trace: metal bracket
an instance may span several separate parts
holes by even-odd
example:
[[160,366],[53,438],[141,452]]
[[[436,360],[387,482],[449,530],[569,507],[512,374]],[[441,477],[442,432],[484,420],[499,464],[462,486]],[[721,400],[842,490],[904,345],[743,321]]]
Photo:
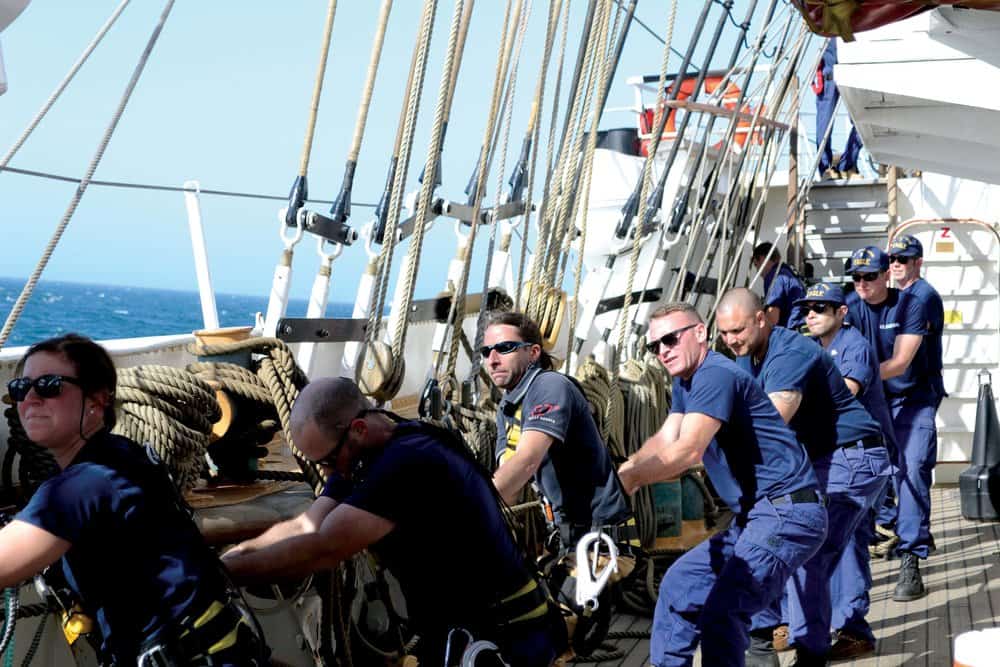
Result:
[[305,230],[339,245],[352,245],[358,238],[358,232],[343,222],[309,210],[305,215]]
[[[408,321],[412,323],[433,321],[446,324],[452,303],[452,295],[445,294],[431,299],[415,300],[411,305],[410,310],[407,314]],[[508,297],[502,289],[494,288],[487,292],[486,310],[496,310]],[[475,293],[466,295],[463,316],[478,313],[482,299],[482,293]]]
[[[645,303],[658,301],[662,296],[663,290],[659,287],[643,291],[633,291],[630,303],[633,306]],[[623,294],[619,296],[602,299],[598,304],[596,310],[595,315],[600,315],[609,311],[620,310],[624,305],[625,298]]]
[[286,343],[320,343],[343,342],[364,342],[368,323],[368,319],[330,318],[283,318],[278,321],[276,329],[276,336]]
[[[445,216],[461,221],[465,226],[471,226],[474,207],[449,201],[442,198],[435,198],[431,205],[431,212],[435,218]],[[526,212],[526,204],[523,200],[506,203],[496,208],[480,208],[479,224],[488,224],[520,216]],[[413,235],[417,215],[413,215],[397,225],[397,230],[399,241]]]

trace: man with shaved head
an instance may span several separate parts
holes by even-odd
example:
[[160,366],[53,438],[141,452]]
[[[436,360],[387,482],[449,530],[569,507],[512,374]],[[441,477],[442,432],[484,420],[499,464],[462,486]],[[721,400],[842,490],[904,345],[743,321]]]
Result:
[[826,515],[807,454],[753,378],[724,356],[709,350],[707,328],[697,311],[687,303],[674,303],[656,310],[650,318],[647,348],[673,377],[671,412],[664,424],[619,470],[621,481],[630,494],[646,484],[679,477],[688,467],[702,461],[712,481],[735,515],[730,525],[675,560],[661,581],[650,641],[651,662],[656,667],[689,666],[700,642],[703,665],[742,665],[752,615],[779,599],[790,573],[813,554],[825,536]]
[[445,643],[450,629],[465,628],[477,639],[492,640],[511,664],[547,667],[566,649],[565,626],[558,611],[528,569],[506,521],[489,473],[478,464],[460,439],[444,429],[405,420],[389,412],[372,408],[353,381],[345,378],[323,378],[308,384],[293,405],[290,428],[294,443],[307,458],[325,468],[330,476],[323,492],[307,511],[228,551],[222,559],[239,582],[269,582],[329,569],[366,548],[379,557],[398,580],[406,599],[411,627],[421,636],[417,654],[422,664],[443,664]]
[[[736,288],[724,294],[715,312],[718,332],[737,357],[738,364],[757,380],[809,454],[822,490],[827,497],[829,522],[827,537],[822,548],[801,568],[794,573],[787,587],[789,633],[797,653],[796,666],[825,665],[830,648],[831,607],[829,581],[840,554],[860,521],[884,487],[892,470],[879,426],[848,389],[832,358],[820,347],[792,331],[771,324],[758,297],[748,289]],[[755,664],[778,664],[767,644],[774,626],[778,626],[782,615],[776,607],[755,617],[751,661]]]

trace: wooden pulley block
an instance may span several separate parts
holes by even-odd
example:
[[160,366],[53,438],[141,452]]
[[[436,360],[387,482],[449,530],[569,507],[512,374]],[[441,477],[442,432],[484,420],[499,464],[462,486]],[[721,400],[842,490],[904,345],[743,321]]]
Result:
[[567,295],[563,290],[551,289],[546,296],[546,305],[539,322],[544,350],[552,350],[556,345],[565,315],[567,302]]
[[383,341],[377,341],[365,346],[360,362],[356,368],[356,380],[361,391],[365,394],[380,402],[390,400],[394,394],[394,386],[399,384],[398,377],[403,374],[398,366],[404,361],[394,359],[391,347]]

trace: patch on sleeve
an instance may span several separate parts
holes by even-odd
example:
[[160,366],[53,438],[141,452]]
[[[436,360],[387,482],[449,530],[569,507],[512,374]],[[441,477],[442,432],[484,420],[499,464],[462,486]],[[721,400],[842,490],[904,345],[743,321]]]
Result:
[[548,415],[559,410],[560,406],[553,403],[541,403],[534,406],[529,414],[528,419],[539,419],[546,415]]

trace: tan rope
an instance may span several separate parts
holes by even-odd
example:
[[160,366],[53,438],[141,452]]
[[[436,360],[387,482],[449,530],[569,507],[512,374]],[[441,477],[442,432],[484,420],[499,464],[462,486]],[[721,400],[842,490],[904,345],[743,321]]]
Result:
[[[366,331],[366,343],[370,345],[377,340],[380,331],[389,277],[389,270],[396,245],[395,222],[390,221],[387,216],[387,224],[379,254],[369,263],[374,265],[373,291],[372,305],[368,312],[368,325]],[[406,130],[415,75],[420,56],[423,32],[427,24],[427,14],[430,9],[430,3],[425,1],[418,26],[418,37],[411,55],[410,65],[398,122],[392,157],[398,163]],[[390,192],[398,176],[398,168],[394,175],[393,182],[388,185]]]
[[298,175],[303,177],[307,175],[321,94],[323,85],[337,4],[337,0],[329,0],[318,64],[310,106]]
[[[378,338],[387,287],[391,271],[397,224],[400,216],[402,200],[405,190],[417,117],[422,96],[424,78],[426,71],[427,57],[437,5],[437,0],[425,0],[419,34],[414,53],[412,78],[406,101],[399,151],[398,165],[391,191],[384,241],[379,256],[379,265],[382,278],[377,299],[369,317],[369,328],[365,334],[369,348]],[[401,312],[399,317],[406,317]]]
[[[529,130],[526,134],[531,137],[532,143],[531,157],[527,174],[527,189],[521,247],[518,261],[517,280],[514,306],[515,310],[525,310],[521,302],[524,289],[524,277],[528,252],[528,241],[532,210],[534,186],[541,133],[541,115],[545,99],[544,95],[550,61],[563,4],[562,0],[553,0],[550,4],[543,55],[536,86],[536,90],[529,123]],[[552,152],[551,143],[547,148],[550,157]]]
[[385,35],[393,0],[383,0],[378,20],[374,38],[361,101],[359,107],[352,143],[348,155],[348,161],[357,162],[362,142],[379,64]]
[[[402,359],[408,327],[406,315],[412,302],[426,224],[430,213],[432,196],[435,185],[433,176],[437,171],[440,160],[443,128],[443,122],[450,106],[453,69],[460,65],[462,54],[457,52],[458,41],[464,6],[463,0],[456,0],[450,31],[435,113],[424,171],[425,177],[418,197],[416,219],[402,279],[402,302],[399,306],[399,316],[396,320],[392,347],[394,359]],[[452,307],[457,299],[462,295],[456,295]]]
[[40,259],[7,317],[0,334],[0,349],[6,344],[11,332],[47,265],[50,258],[75,212],[98,166],[123,114],[174,4],[174,0],[168,0],[150,36],[109,124],[104,133],[97,149],[61,220],[45,248]]

